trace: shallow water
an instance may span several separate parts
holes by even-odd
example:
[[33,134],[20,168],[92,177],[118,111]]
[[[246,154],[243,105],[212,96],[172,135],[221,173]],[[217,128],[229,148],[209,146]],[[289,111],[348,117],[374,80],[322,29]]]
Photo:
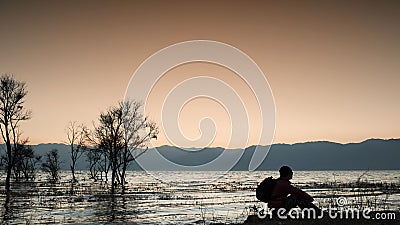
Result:
[[[14,192],[9,210],[2,207],[2,214],[5,221],[11,224],[30,223],[40,224],[51,223],[71,223],[96,224],[100,222],[125,222],[141,224],[203,224],[203,221],[210,222],[241,222],[250,214],[252,206],[263,207],[261,203],[256,200],[254,191],[258,183],[265,177],[279,175],[274,171],[259,171],[255,172],[241,171],[229,172],[220,178],[218,172],[191,172],[183,171],[155,172],[151,175],[145,172],[132,171],[127,174],[128,186],[126,193],[122,195],[108,196],[105,184],[87,179],[87,172],[82,171],[78,174],[79,182],[72,188],[70,181],[70,171],[63,171],[60,184],[52,185],[47,182],[45,174],[39,173],[35,183],[15,184],[13,188]],[[397,186],[392,190],[382,190],[378,188],[359,188],[346,184],[353,183],[359,180],[366,182],[380,182],[400,184],[400,171],[368,171],[364,175],[364,171],[296,171],[292,182],[312,195],[320,206],[326,206],[335,202],[335,198],[346,196],[348,206],[357,205],[379,209],[400,209],[400,194]],[[4,190],[0,201],[5,202]],[[170,182],[162,182],[156,178],[161,178]],[[219,177],[210,181],[209,177]],[[4,174],[2,180],[4,182]]]

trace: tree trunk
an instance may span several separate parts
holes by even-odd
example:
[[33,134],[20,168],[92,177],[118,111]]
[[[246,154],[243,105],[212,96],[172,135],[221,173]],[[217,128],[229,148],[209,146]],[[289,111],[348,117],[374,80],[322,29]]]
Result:
[[77,158],[75,150],[73,145],[73,141],[70,147],[71,147],[71,161],[72,161],[70,166],[72,175],[72,182],[76,182],[77,181],[75,175],[75,166]]
[[111,194],[114,195],[115,193],[115,179],[116,175],[115,177],[116,170],[113,168],[112,172],[111,183]]
[[10,193],[11,187],[11,177],[13,165],[12,154],[12,149],[11,144],[9,140],[6,141],[7,153],[8,158],[7,169],[7,174],[6,178],[5,189],[7,194]]
[[77,182],[75,175],[75,164],[73,161],[72,164],[70,168],[71,168],[72,176],[72,181],[73,183]]
[[[111,155],[111,159],[110,161],[112,169],[111,186],[111,194],[114,195],[115,193],[116,178],[117,168],[117,161],[116,154],[115,152],[111,152],[110,157]],[[115,149],[111,151],[116,151],[116,148],[113,148]]]
[[128,163],[124,162],[122,170],[121,179],[122,190],[125,191],[125,180],[126,174],[127,164]]

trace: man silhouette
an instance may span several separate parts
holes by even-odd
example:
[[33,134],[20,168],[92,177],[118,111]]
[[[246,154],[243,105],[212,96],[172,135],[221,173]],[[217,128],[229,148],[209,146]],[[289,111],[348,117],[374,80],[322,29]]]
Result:
[[320,213],[321,210],[315,205],[312,203],[313,199],[310,195],[298,188],[292,185],[289,180],[292,179],[293,173],[292,169],[288,166],[282,166],[279,171],[280,177],[276,181],[275,187],[272,189],[271,199],[268,203],[268,207],[276,209],[276,210],[280,208],[284,208],[286,213],[290,211],[290,209],[297,207],[297,206],[303,209],[306,208],[311,208],[315,209],[316,213]]

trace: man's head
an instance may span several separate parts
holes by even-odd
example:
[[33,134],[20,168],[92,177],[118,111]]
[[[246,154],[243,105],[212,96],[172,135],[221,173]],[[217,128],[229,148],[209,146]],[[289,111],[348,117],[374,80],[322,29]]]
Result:
[[291,168],[288,166],[282,166],[279,170],[280,176],[281,178],[285,178],[292,179],[293,172]]

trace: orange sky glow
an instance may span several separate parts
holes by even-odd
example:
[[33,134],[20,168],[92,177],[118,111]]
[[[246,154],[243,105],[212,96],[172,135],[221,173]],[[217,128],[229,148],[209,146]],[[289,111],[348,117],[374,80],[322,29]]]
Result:
[[[123,99],[130,78],[141,63],[157,51],[170,45],[184,41],[202,39],[219,41],[236,47],[251,57],[265,74],[274,95],[276,111],[276,127],[274,143],[290,143],[323,140],[345,143],[361,141],[370,138],[400,138],[400,132],[400,88],[400,1],[260,1],[247,1],[0,1],[0,74],[10,73],[20,80],[26,81],[29,93],[26,100],[26,107],[33,111],[32,119],[22,124],[23,135],[29,138],[32,144],[63,142],[66,138],[65,129],[69,121],[80,121],[91,127],[101,111]],[[147,103],[148,113],[158,124],[163,98],[178,83],[195,76],[203,75],[217,78],[229,84],[244,99],[249,115],[250,130],[257,130],[260,121],[254,96],[236,74],[226,68],[208,63],[190,63],[175,68],[164,75],[154,88]],[[200,98],[192,101],[182,110],[180,120],[182,132],[189,138],[199,137],[199,121],[204,117],[213,117],[217,127],[217,134],[211,146],[224,146],[229,138],[229,113],[213,100]],[[162,131],[153,145],[170,144]],[[257,144],[258,132],[250,132],[248,145]]]

